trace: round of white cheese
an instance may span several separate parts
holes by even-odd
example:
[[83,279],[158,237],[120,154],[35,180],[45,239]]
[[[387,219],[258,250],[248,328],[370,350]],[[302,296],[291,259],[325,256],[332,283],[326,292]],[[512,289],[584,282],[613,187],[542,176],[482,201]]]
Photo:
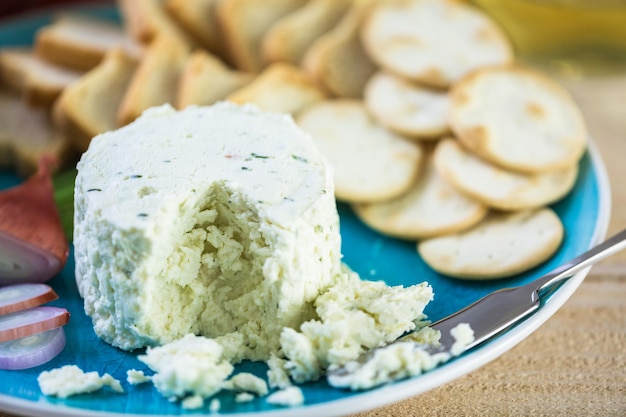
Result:
[[279,349],[279,334],[284,326],[296,328],[314,316],[312,300],[332,284],[341,267],[340,239],[331,168],[307,134],[300,130],[289,116],[259,112],[256,108],[222,103],[211,107],[191,107],[178,112],[167,106],[150,109],[130,125],[95,137],[79,162],[75,193],[75,226],[74,237],[77,283],[97,335],[113,345],[127,350],[166,343],[191,333],[214,337],[236,333],[243,338],[235,359],[263,360]]

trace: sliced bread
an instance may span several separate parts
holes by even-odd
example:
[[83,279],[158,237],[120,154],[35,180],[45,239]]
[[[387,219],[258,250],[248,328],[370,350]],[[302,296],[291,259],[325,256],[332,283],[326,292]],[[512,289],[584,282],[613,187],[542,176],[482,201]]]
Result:
[[54,109],[55,123],[62,128],[73,143],[76,149],[82,152],[86,150],[92,138],[100,133],[117,128],[117,112],[135,69],[137,63],[123,51],[118,49],[111,49],[101,63],[79,80],[65,89],[56,103]]
[[35,171],[40,158],[44,155],[54,156],[62,166],[67,164],[73,156],[72,147],[68,140],[62,133],[55,129],[50,119],[48,110],[43,108],[34,108],[27,105],[19,94],[0,89],[0,168],[13,170],[21,176],[26,177]]
[[122,101],[118,114],[118,125],[125,125],[135,120],[145,109],[167,103],[174,105],[175,103],[179,80],[189,56],[189,51],[178,39],[165,36],[160,36],[147,46],[145,53],[134,74]]
[[296,115],[311,105],[324,99],[326,95],[311,78],[303,70],[290,64],[284,63],[276,63],[269,66],[248,85],[230,94],[227,99],[238,104],[251,103],[266,111],[285,113]]
[[26,48],[7,48],[0,51],[0,79],[3,85],[22,94],[29,105],[35,106],[50,107],[54,101],[68,85],[82,77],[83,72],[69,69],[58,66],[42,59]]
[[261,45],[263,38],[272,25],[280,19],[305,4],[307,0],[222,0],[218,6],[218,18],[233,65],[239,69],[249,72],[259,72],[264,66]]
[[343,17],[336,27],[316,40],[306,53],[302,64],[309,73],[334,96],[345,98],[361,98],[366,84],[370,77],[375,73],[377,68],[364,51],[359,36],[359,28],[369,9],[369,2],[355,2],[351,8]]
[[190,105],[210,105],[224,99],[231,93],[244,87],[255,77],[251,74],[233,70],[226,65],[217,57],[203,50],[196,50],[189,58],[181,74],[176,95],[176,107],[182,109]]
[[126,31],[134,40],[143,45],[148,44],[161,35],[165,37],[175,38],[192,48],[196,43],[187,31],[181,28],[169,14],[165,7],[165,0],[116,0],[120,9]]
[[45,26],[37,32],[34,44],[34,49],[37,55],[49,62],[65,67],[81,71],[91,70],[100,62],[107,51],[112,48],[122,48],[131,56],[140,57],[141,49],[132,39],[128,37],[120,26],[110,22],[81,15],[65,14],[57,17],[51,25]]
[[349,8],[353,0],[311,0],[307,4],[279,20],[273,25],[264,37],[262,46],[265,62],[286,62],[299,65],[310,46],[321,36],[334,28]]
[[198,42],[200,46],[212,53],[221,57],[224,49],[223,44],[223,39],[217,17],[217,5],[221,0],[166,0],[165,6],[171,17],[194,38]]

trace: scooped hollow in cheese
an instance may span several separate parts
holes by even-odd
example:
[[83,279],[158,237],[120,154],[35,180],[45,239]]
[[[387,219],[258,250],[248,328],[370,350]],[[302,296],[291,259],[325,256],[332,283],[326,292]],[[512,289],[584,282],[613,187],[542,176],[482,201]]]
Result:
[[178,113],[168,105],[150,109],[130,125],[95,137],[79,162],[75,191],[75,224],[74,239],[77,283],[87,314],[92,318],[96,334],[106,341],[125,350],[168,343],[190,333],[216,337],[236,332],[244,338],[235,361],[244,359],[265,360],[278,350],[282,327],[298,328],[301,323],[315,317],[313,300],[330,286],[341,272],[340,239],[331,168],[307,134],[301,131],[288,116],[261,112],[253,107],[222,103],[209,107],[190,107]]

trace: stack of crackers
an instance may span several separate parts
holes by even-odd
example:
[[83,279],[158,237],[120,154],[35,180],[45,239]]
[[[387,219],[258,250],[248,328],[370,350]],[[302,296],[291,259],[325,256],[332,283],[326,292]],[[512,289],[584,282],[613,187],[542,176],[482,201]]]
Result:
[[304,131],[308,131],[335,168],[336,199],[351,205],[361,221],[383,234],[416,242],[417,251],[433,269],[449,276],[476,279],[507,277],[527,270],[548,259],[563,242],[563,224],[549,205],[564,197],[574,185],[587,139],[586,127],[576,104],[565,90],[549,77],[516,63],[508,38],[488,16],[465,3],[447,0],[118,0],[123,19],[122,27],[84,17],[62,15],[38,32],[33,48],[0,50],[0,118],[12,119],[0,131],[0,147],[10,149],[10,158],[0,164],[13,164],[24,174],[33,168],[38,154],[52,151],[68,162],[87,148],[94,135],[128,124],[149,107],[168,103],[180,109],[190,105],[209,105],[222,100],[254,104],[264,110],[291,114]]

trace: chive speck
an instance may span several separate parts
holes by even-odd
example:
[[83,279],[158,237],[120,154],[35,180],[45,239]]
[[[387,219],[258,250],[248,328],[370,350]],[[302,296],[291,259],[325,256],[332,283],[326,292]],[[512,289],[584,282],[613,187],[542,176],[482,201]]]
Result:
[[304,163],[308,163],[308,160],[305,158],[297,155],[293,155],[292,153],[292,158],[297,161]]

